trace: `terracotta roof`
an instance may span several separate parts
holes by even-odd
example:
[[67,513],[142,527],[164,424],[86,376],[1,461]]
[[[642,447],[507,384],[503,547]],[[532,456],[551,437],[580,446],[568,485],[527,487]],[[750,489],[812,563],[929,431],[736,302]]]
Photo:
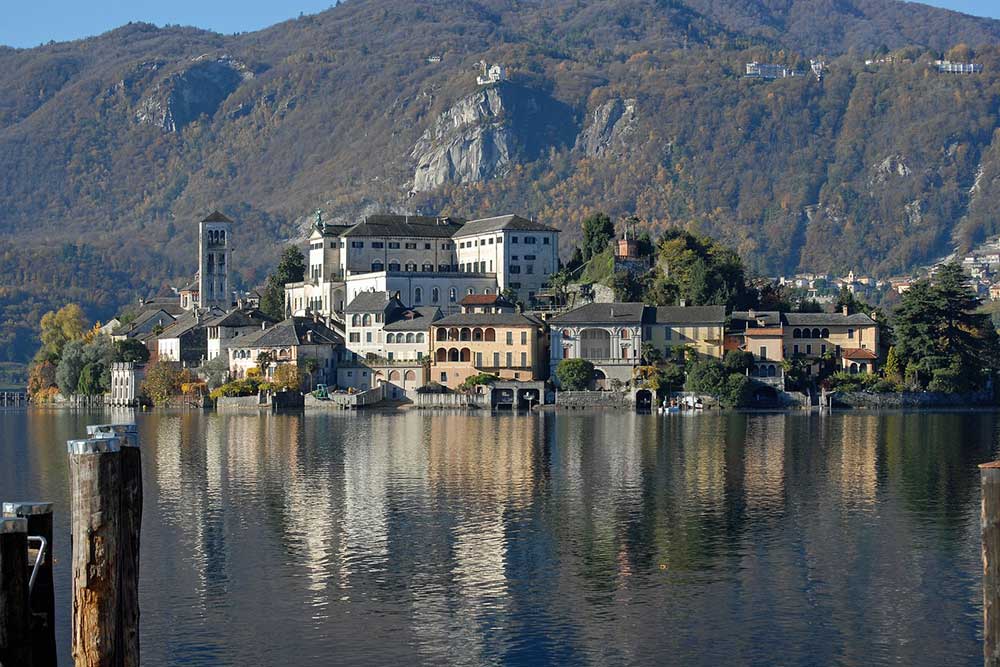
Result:
[[748,328],[743,332],[748,336],[783,336],[783,327],[767,327],[765,328]]
[[877,355],[872,350],[864,348],[847,348],[842,350],[842,356],[847,359],[877,360]]
[[464,313],[449,316],[433,322],[433,326],[541,326],[541,322],[533,317],[520,313]]
[[492,305],[499,301],[504,301],[502,296],[494,294],[471,294],[466,296],[460,301],[460,305],[466,306],[485,305]]

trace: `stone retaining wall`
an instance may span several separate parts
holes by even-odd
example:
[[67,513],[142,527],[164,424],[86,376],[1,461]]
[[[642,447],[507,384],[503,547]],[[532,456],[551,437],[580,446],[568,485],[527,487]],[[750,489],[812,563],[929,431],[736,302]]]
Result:
[[862,392],[833,392],[832,397],[833,407],[846,407],[876,409],[989,407],[996,404],[990,391],[962,394],[951,394],[927,392],[874,393]]
[[632,393],[610,391],[606,392],[598,391],[556,391],[556,407],[574,409],[591,408],[634,409]]

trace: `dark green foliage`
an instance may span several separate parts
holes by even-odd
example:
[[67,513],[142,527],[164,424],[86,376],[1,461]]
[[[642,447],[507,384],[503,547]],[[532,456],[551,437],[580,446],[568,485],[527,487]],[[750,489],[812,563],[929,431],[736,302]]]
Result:
[[130,338],[114,342],[115,352],[115,357],[114,361],[119,362],[145,363],[150,357],[149,351],[145,344],[138,340]]
[[560,388],[567,391],[578,391],[587,389],[594,376],[594,366],[590,361],[583,359],[564,359],[557,365],[555,373],[558,380]]
[[751,352],[739,350],[728,350],[725,354],[723,360],[723,366],[728,373],[739,373],[746,374],[753,366],[754,358]]
[[470,390],[477,386],[493,384],[499,380],[499,379],[496,375],[488,373],[478,373],[478,374],[467,377],[460,386],[459,388],[463,390]]
[[731,408],[745,407],[751,402],[754,388],[754,382],[742,372],[728,372],[723,363],[712,359],[695,363],[688,372],[685,390],[716,397],[724,407]]
[[88,363],[81,370],[76,390],[77,393],[87,396],[93,396],[103,393],[103,388],[100,382],[101,368],[97,365],[93,363]]
[[957,263],[950,263],[940,267],[933,279],[917,281],[903,296],[893,318],[898,358],[907,360],[906,379],[937,391],[954,391],[978,388],[985,379],[987,373],[997,368],[1000,349],[997,333],[988,315],[976,313],[981,302],[972,289],[968,278]]
[[285,319],[284,294],[284,284],[302,281],[305,274],[305,259],[301,251],[295,246],[287,246],[283,252],[276,269],[269,275],[260,299],[260,310],[277,321]]
[[614,225],[610,218],[604,212],[596,212],[586,217],[582,222],[583,239],[582,254],[584,261],[605,251],[615,236],[615,230]]
[[731,309],[752,305],[756,300],[747,287],[743,263],[734,251],[710,238],[676,230],[668,230],[660,240],[658,246],[657,267],[645,277],[646,286],[644,301],[654,305],[674,305],[679,300],[684,300],[690,305],[725,305]]

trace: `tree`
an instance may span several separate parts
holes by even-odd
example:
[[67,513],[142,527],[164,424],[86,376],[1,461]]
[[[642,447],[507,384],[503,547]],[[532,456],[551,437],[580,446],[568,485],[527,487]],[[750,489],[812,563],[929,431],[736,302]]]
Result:
[[80,373],[76,389],[76,393],[88,396],[98,395],[103,393],[100,381],[101,368],[97,365],[93,363],[87,363],[82,369]]
[[147,362],[150,356],[149,351],[145,344],[138,340],[133,338],[127,338],[114,343],[115,349],[115,361],[120,362],[143,363]]
[[722,392],[727,375],[722,363],[714,359],[710,359],[693,364],[687,375],[685,387],[688,391],[710,395],[718,397]]
[[565,359],[560,361],[556,368],[556,376],[562,389],[568,391],[578,391],[586,389],[592,380],[594,375],[594,366],[590,361],[583,359]]
[[273,376],[272,383],[275,387],[281,390],[294,391],[298,391],[301,385],[301,377],[299,369],[296,365],[285,363],[278,365],[275,369]]
[[902,382],[903,376],[900,361],[896,346],[890,346],[883,370],[884,377],[889,380],[896,382]]
[[611,240],[615,239],[615,232],[614,225],[609,216],[602,212],[595,212],[585,218],[582,223],[583,231],[583,260],[586,261],[605,250]]
[[287,246],[284,250],[276,268],[268,277],[260,299],[260,310],[276,320],[285,320],[285,305],[284,292],[285,284],[303,281],[305,274],[305,259],[301,251],[295,246]]
[[312,390],[314,375],[319,369],[319,363],[317,359],[309,357],[310,358],[299,359],[298,362],[299,369],[309,378],[309,390]]
[[753,354],[749,352],[740,350],[728,350],[725,354],[723,360],[723,365],[727,373],[737,373],[746,375],[749,370],[753,367],[754,359]]
[[57,389],[56,374],[56,365],[50,361],[46,360],[34,363],[29,368],[27,389],[34,401],[36,397],[48,397],[54,388]]
[[40,339],[42,344],[39,354],[43,357],[58,360],[61,356],[65,345],[71,341],[82,339],[86,328],[86,321],[82,310],[79,305],[72,303],[64,306],[57,311],[50,311],[44,314],[40,321]]
[[156,405],[161,405],[180,392],[183,378],[179,368],[172,362],[158,361],[147,367],[146,374],[141,387],[142,393]]
[[621,302],[635,302],[641,300],[642,296],[642,286],[631,272],[625,271],[619,271],[614,274],[610,286],[613,290],[615,300]]
[[60,359],[56,371],[56,381],[63,396],[68,397],[75,393],[79,382],[80,373],[86,364],[84,349],[85,345],[81,339],[76,339],[68,342],[63,346]]

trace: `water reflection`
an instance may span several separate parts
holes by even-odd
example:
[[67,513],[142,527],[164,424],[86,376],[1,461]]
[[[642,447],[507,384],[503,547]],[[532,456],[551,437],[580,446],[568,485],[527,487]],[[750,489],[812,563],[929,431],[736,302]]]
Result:
[[[264,415],[140,414],[146,478],[142,592],[146,658],[150,664],[311,664],[333,660],[355,664],[719,664],[970,665],[979,662],[978,463],[994,456],[999,422],[994,415],[900,414],[639,416],[626,414],[503,416],[411,412],[406,414]],[[51,411],[0,415],[0,490],[4,497],[41,494],[57,500],[65,526],[67,481],[62,443],[96,418]],[[68,587],[68,545],[56,544],[63,551],[57,573],[62,604]]]

